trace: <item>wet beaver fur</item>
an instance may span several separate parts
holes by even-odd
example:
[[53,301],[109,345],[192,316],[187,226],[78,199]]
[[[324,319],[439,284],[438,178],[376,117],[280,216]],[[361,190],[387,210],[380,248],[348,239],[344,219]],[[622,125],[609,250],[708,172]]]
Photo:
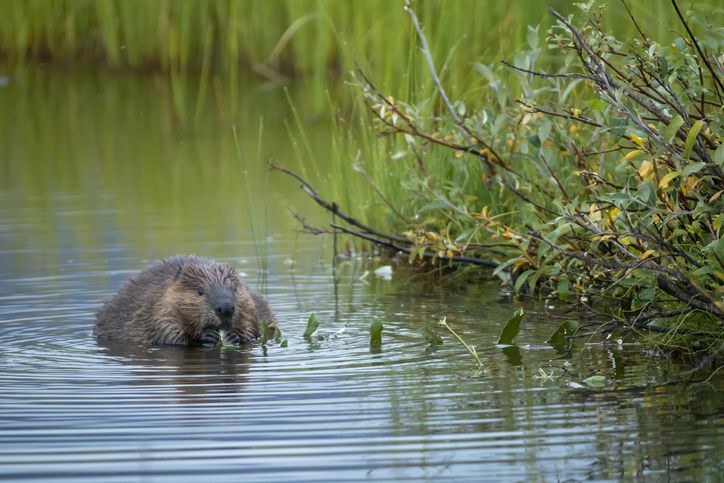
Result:
[[113,297],[107,300],[97,315],[94,333],[98,339],[145,344],[194,345],[206,345],[218,343],[223,329],[223,343],[228,344],[239,344],[251,341],[260,336],[260,323],[276,324],[275,318],[264,298],[253,292],[240,281],[237,271],[229,265],[198,257],[176,256],[158,262],[127,280]]

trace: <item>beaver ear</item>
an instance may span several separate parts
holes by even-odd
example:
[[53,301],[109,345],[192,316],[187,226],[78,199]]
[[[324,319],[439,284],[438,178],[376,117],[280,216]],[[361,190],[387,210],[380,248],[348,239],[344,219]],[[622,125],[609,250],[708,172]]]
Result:
[[179,279],[181,277],[185,270],[188,264],[184,262],[178,267],[174,276],[174,281]]
[[224,278],[236,282],[240,282],[238,271],[228,263],[223,263],[221,265]]

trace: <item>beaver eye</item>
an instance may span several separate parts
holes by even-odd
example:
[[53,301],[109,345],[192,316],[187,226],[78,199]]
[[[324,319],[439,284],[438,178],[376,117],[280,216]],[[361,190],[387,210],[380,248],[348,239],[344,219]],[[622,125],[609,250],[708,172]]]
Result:
[[199,288],[197,291],[197,292],[199,296],[203,296],[204,294],[205,293],[203,288]]

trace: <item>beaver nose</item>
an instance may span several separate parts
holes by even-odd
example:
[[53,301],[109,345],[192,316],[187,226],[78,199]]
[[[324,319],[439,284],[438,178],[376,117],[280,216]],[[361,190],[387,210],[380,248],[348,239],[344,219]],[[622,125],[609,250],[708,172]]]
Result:
[[229,301],[222,301],[217,304],[215,308],[215,312],[219,318],[224,319],[232,318],[231,317],[234,313],[234,304]]

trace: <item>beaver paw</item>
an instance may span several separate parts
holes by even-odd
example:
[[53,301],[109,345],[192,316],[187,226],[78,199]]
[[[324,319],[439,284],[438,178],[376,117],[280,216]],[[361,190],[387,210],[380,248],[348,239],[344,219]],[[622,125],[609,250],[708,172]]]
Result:
[[201,345],[216,345],[219,341],[220,335],[218,330],[209,328],[203,331],[201,337]]
[[223,343],[226,345],[240,345],[241,341],[241,340],[238,335],[232,332],[227,332],[224,334]]

